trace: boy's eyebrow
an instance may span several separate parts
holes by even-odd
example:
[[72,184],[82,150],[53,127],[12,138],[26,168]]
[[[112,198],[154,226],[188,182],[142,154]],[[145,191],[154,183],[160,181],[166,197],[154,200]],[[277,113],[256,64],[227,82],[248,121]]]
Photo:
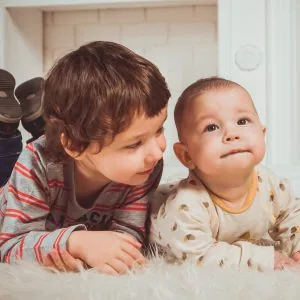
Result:
[[[126,142],[130,142],[136,140],[137,140],[145,136],[147,133],[143,133],[138,135],[130,137],[131,138],[126,141]],[[167,118],[167,116],[166,116],[159,127],[159,130],[165,122]]]

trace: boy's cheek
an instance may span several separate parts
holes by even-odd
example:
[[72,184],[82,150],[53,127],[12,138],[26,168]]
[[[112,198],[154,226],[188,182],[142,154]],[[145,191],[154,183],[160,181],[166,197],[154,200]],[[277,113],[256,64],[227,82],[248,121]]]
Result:
[[161,151],[164,152],[166,149],[166,139],[164,135],[162,135],[161,140],[159,143]]

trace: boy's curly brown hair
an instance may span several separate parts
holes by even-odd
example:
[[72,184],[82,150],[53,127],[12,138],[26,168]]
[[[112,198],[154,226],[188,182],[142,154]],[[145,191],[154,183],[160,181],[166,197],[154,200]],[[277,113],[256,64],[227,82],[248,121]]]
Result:
[[64,162],[68,157],[61,143],[61,136],[64,135],[68,149],[75,151],[80,154],[84,152],[92,141],[99,142],[99,152],[103,146],[111,142],[116,135],[129,127],[134,117],[144,115],[148,117],[156,116],[167,104],[170,97],[170,92],[163,76],[155,65],[122,45],[111,42],[97,41],[82,46],[59,59],[50,71],[45,81],[43,97],[44,105],[44,117],[46,121],[46,146],[47,152],[51,159],[57,162]]

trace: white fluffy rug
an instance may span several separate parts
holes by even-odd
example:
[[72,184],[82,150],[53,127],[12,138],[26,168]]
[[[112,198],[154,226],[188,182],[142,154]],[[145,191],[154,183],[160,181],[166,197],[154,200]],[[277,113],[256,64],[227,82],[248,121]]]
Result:
[[90,270],[75,274],[51,273],[37,266],[31,266],[25,265],[15,266],[0,264],[0,299],[11,300],[33,300],[38,299],[49,300],[60,299],[69,300],[123,299],[137,300],[150,299],[186,299],[190,300],[197,299],[228,299],[232,300],[261,299],[274,299],[279,300],[300,299],[300,273],[290,272],[291,271],[262,273],[246,271],[237,271],[221,269],[201,269],[188,264],[177,266],[167,265],[159,259],[150,263],[148,267],[136,273],[117,277],[105,276]]
[[[0,263],[0,300],[101,300],[128,300],[160,299],[173,300],[206,300],[225,299],[234,300],[263,299],[282,300],[300,300],[300,272],[285,271],[281,272],[267,272],[263,273],[247,271],[237,271],[225,269],[206,269],[187,264],[179,266],[175,265],[169,265],[158,259],[152,261],[148,266],[139,272],[117,277],[105,276],[91,270],[75,274],[51,273],[38,266],[27,265],[23,263],[19,267]],[[179,178],[184,176],[173,176],[165,181],[170,182],[172,178]],[[173,173],[180,173],[176,168]]]

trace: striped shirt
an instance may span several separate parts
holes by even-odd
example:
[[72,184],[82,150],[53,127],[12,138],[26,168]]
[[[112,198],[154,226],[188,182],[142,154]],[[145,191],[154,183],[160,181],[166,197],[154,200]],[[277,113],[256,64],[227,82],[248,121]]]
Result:
[[70,160],[67,164],[54,163],[49,160],[45,153],[45,136],[43,136],[32,143],[28,144],[21,154],[7,183],[0,191],[0,258],[2,262],[12,263],[21,260],[42,262],[42,257],[53,249],[66,249],[66,243],[71,233],[75,230],[109,230],[129,233],[139,241],[144,243],[145,235],[145,224],[147,216],[149,198],[156,189],[161,177],[163,165],[162,160],[157,164],[153,172],[145,183],[137,186],[133,186],[112,182],[103,188],[95,201],[88,207],[82,207],[76,200],[74,178],[74,161]]

